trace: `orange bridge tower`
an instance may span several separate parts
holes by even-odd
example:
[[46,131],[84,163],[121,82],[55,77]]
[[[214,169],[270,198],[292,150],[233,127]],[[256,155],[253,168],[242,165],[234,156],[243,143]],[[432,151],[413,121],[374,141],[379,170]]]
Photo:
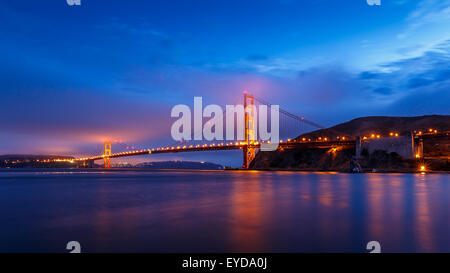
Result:
[[111,142],[109,141],[105,141],[104,152],[104,156],[103,154],[104,160],[104,168],[111,168],[111,157],[110,159],[111,153]]
[[255,126],[255,112],[254,97],[244,92],[244,109],[245,113],[244,124],[245,140],[245,145],[243,149],[243,168],[248,169],[256,154],[256,149],[250,146],[256,141]]

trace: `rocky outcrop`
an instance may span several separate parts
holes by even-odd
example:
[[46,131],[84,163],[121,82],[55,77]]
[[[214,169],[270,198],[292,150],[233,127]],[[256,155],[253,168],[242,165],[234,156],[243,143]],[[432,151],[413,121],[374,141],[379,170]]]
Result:
[[338,150],[328,149],[298,149],[269,152],[259,152],[252,163],[251,168],[256,169],[286,169],[299,170],[322,171],[334,171],[351,172],[351,167],[350,162],[354,154],[354,148],[347,148]]

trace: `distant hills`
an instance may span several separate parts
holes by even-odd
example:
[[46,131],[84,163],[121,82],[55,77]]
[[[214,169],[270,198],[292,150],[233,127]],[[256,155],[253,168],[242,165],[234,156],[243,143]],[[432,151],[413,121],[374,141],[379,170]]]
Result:
[[0,155],[0,160],[45,160],[50,159],[48,160],[57,159],[74,159],[74,157],[68,156],[47,155],[37,155],[17,154],[7,154],[5,155]]
[[140,163],[134,166],[135,167],[139,168],[154,169],[186,169],[207,170],[223,170],[224,168],[223,166],[216,164],[208,162],[181,161],[161,161],[159,162],[150,162]]
[[0,155],[0,168],[72,168],[76,165],[74,163],[66,162],[60,162],[54,161],[60,159],[74,159],[74,157],[67,156],[45,155],[38,155],[16,154],[10,154],[6,155]]
[[337,125],[329,128],[317,130],[312,132],[300,135],[297,139],[306,138],[329,137],[335,139],[336,137],[346,135],[355,137],[358,136],[370,136],[370,134],[378,134],[386,136],[391,132],[396,132],[402,135],[414,130],[419,131],[425,131],[431,128],[440,131],[446,131],[450,130],[450,115],[425,115],[427,116],[407,117],[372,116],[358,118]]
[[[46,160],[63,159],[73,159],[73,157],[48,155],[29,155],[11,154],[9,155],[0,155],[0,168],[73,168],[77,166],[67,162],[49,162]],[[157,169],[175,169],[208,170],[223,170],[224,166],[208,162],[182,161],[177,160],[175,161],[146,162],[135,164],[113,164],[113,168],[134,168]],[[101,168],[102,165],[95,164],[94,168]]]

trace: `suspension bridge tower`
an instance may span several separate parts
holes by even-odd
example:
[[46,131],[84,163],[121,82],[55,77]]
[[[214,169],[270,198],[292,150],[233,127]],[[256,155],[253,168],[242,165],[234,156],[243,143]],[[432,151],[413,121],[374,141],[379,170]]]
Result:
[[111,142],[109,141],[105,141],[104,149],[104,153],[103,157],[104,159],[104,168],[111,168],[111,157],[110,159],[111,153]]
[[248,94],[244,90],[244,108],[245,114],[244,123],[245,141],[245,145],[243,149],[243,168],[248,169],[250,164],[255,157],[256,153],[256,149],[250,146],[256,141],[255,126],[255,112],[254,97]]

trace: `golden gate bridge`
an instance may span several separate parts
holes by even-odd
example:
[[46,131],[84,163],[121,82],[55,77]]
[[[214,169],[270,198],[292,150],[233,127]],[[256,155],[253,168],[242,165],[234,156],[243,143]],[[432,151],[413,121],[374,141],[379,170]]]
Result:
[[[103,153],[92,156],[61,160],[78,163],[80,167],[92,168],[95,160],[104,160],[104,168],[111,168],[111,158],[117,158],[144,155],[190,152],[231,150],[242,150],[243,154],[243,163],[242,168],[247,169],[250,167],[257,153],[261,148],[261,144],[270,144],[270,141],[259,140],[255,138],[255,126],[254,111],[244,111],[244,140],[240,141],[226,141],[202,143],[178,143],[167,146],[112,153],[112,141],[105,141],[103,148]],[[280,150],[298,148],[332,148],[355,145],[355,141],[352,137],[341,133],[342,137],[336,140],[332,140],[326,138],[315,140],[305,138],[299,139],[294,138],[292,139],[280,140],[277,149]],[[277,110],[284,116],[302,124],[308,125],[315,129],[324,129],[324,127],[314,122],[305,119],[280,108]],[[249,105],[254,106],[255,102],[269,106],[273,105],[253,95],[250,95],[244,92],[244,110]]]

